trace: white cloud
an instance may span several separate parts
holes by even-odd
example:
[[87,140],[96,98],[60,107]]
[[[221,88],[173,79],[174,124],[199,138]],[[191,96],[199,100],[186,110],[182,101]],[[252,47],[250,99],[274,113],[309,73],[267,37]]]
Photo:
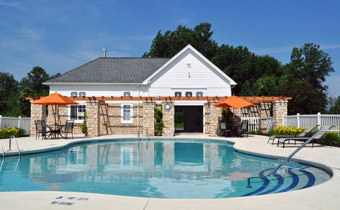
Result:
[[31,40],[36,41],[42,40],[44,35],[43,32],[40,31],[36,29],[28,27],[24,27],[20,29],[20,35],[24,38]]
[[12,2],[4,1],[0,1],[0,7],[3,6],[3,7],[7,7],[19,9],[21,8],[21,4],[17,3],[19,2],[10,1]]
[[321,49],[339,49],[340,48],[340,44],[333,44],[329,45],[320,45]]

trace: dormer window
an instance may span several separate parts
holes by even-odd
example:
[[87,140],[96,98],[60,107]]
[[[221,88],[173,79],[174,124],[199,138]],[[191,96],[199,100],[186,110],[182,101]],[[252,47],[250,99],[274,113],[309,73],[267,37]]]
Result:
[[131,93],[129,92],[124,92],[123,95],[125,97],[130,97],[131,95]]
[[182,95],[182,93],[180,92],[175,92],[175,97],[181,97]]
[[86,95],[86,93],[84,92],[79,92],[79,97],[85,97]]
[[77,97],[78,96],[77,92],[71,92],[71,97]]
[[186,92],[185,95],[187,97],[192,97],[192,92]]

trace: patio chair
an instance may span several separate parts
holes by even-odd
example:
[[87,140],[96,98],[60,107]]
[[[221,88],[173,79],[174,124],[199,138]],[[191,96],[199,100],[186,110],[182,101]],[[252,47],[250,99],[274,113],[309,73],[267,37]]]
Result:
[[[295,141],[295,145],[297,140],[298,141],[304,142],[306,141],[311,137],[290,137],[288,138],[279,139],[277,145],[278,146],[279,146],[281,142],[283,147],[284,148],[287,141],[290,142],[291,140]],[[318,140],[319,140],[328,132],[323,130],[329,130],[335,126],[326,125],[318,134],[317,132],[317,134],[310,143],[312,143],[312,148],[314,147],[314,143]]]
[[46,139],[46,135],[50,132],[48,130],[47,132],[47,127],[45,121],[43,120],[36,120],[34,121],[36,128],[36,139],[39,139],[41,135],[42,139]]
[[240,125],[237,129],[236,132],[236,136],[238,137],[242,137],[245,133],[248,138],[247,130],[248,132],[248,120],[242,120],[241,124]]
[[73,140],[73,135],[74,121],[72,120],[67,120],[65,125],[63,133],[65,134],[65,138],[67,139],[68,138],[68,134],[70,133],[72,134],[72,138]]
[[230,136],[231,130],[227,129],[227,125],[226,122],[220,122],[220,135],[223,136]]
[[290,135],[276,135],[270,136],[267,142],[268,144],[271,140],[272,142],[272,144],[274,144],[276,139],[278,140],[284,138],[289,138],[293,137],[300,138],[306,138],[307,136],[308,135],[318,127],[318,125],[314,125],[314,126],[308,128],[303,131],[303,132],[296,136]]

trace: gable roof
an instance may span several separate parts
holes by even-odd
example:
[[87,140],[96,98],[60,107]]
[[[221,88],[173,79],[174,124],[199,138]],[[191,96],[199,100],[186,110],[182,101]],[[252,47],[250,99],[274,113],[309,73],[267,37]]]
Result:
[[146,79],[142,82],[145,84],[148,84],[152,78],[159,74],[162,71],[171,63],[177,58],[181,55],[187,51],[190,51],[195,54],[203,60],[208,66],[212,67],[212,69],[216,71],[217,75],[218,74],[224,78],[228,81],[230,85],[236,85],[237,83],[227,75],[220,69],[208,59],[204,56],[202,54],[189,44],[174,56],[170,59],[156,71]]
[[56,78],[48,80],[44,84],[48,85],[62,83],[142,83],[145,79],[151,75],[156,71],[170,59],[166,58],[128,58],[106,57],[100,57],[96,59],[67,72]]

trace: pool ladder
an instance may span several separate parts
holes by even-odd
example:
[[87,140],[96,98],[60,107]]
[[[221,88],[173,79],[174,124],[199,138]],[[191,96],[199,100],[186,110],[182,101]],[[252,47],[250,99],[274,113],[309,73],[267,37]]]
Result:
[[[316,136],[321,132],[339,132],[340,130],[319,130],[306,141],[302,144],[295,150],[286,158],[275,168],[267,175],[264,176],[268,176],[275,175],[280,168],[286,163],[290,161],[294,155],[295,155],[304,147],[313,140],[315,136]],[[249,177],[247,180],[247,188],[251,188],[251,180],[255,178],[262,178],[258,176],[254,176],[256,177]]]
[[12,143],[13,138],[15,141],[19,156],[20,158],[21,154],[20,149],[18,143],[18,142],[15,136],[13,135],[12,135],[9,140],[9,150],[7,151],[11,151],[12,147],[11,149]]

